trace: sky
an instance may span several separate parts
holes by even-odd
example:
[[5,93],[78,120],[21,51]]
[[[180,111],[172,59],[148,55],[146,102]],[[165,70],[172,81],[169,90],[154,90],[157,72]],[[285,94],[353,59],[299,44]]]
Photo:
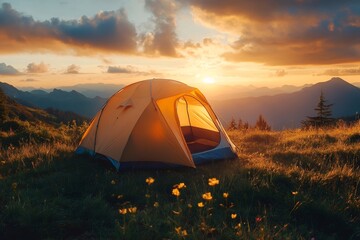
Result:
[[325,81],[333,77],[340,77],[350,82],[360,82],[360,1],[356,0],[206,0],[106,0],[8,0],[4,2],[0,2],[0,81],[19,87],[51,88],[86,83],[106,83],[127,84],[137,81],[155,78],[175,79],[194,86],[204,86],[212,84],[227,85],[247,85],[275,87],[285,85],[301,85]]

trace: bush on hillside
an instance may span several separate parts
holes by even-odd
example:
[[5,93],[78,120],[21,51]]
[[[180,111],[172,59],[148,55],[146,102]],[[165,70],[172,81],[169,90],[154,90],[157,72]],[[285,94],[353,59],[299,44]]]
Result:
[[360,133],[355,133],[351,135],[345,140],[346,145],[347,144],[353,144],[360,143]]
[[8,112],[7,105],[6,101],[7,103],[7,98],[2,89],[1,87],[0,90],[0,124],[2,124],[7,118]]
[[255,128],[262,131],[270,131],[271,129],[271,127],[270,126],[262,115],[259,115],[258,119],[255,125]]

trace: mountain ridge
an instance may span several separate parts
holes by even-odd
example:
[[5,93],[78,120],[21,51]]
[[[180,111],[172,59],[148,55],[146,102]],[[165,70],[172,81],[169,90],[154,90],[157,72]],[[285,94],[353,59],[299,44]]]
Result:
[[[77,84],[70,86],[60,86],[55,88],[55,89],[59,89],[65,91],[70,91],[74,90],[82,94],[87,97],[91,98],[98,97],[96,96],[103,98],[108,98],[126,85],[122,84],[117,84],[95,83],[85,83],[83,84]],[[44,88],[24,87],[20,87],[19,90],[37,93],[44,93],[44,92],[48,93],[54,90],[49,88],[48,89]]]
[[107,99],[99,97],[89,98],[78,92],[74,90],[69,92],[54,88],[54,90],[48,93],[44,92],[41,94],[18,90],[18,89],[11,85],[6,83],[0,82],[0,86],[3,90],[6,95],[20,103],[27,106],[32,107],[36,107],[44,109],[51,108],[58,109],[64,111],[70,111],[78,114],[88,118],[92,118],[101,107],[103,106]]
[[[323,91],[325,98],[329,104],[333,104],[332,109],[334,117],[338,118],[342,117],[355,116],[356,112],[360,112],[360,88],[355,86],[340,78],[335,77],[327,81],[317,83],[310,86],[306,86],[298,91],[266,96],[260,96],[226,99],[208,99],[216,113],[225,124],[233,118],[242,120],[254,124],[261,113],[274,129],[278,130],[286,128],[294,128],[299,127],[302,120],[309,116],[314,116],[314,109],[318,102],[321,91]],[[44,109],[49,108],[58,109],[64,111],[71,111],[89,118],[92,118],[96,113],[105,103],[107,99],[99,97],[89,98],[74,90],[68,92],[57,88],[49,93],[44,92],[40,90],[34,93],[21,91],[11,85],[0,82],[0,87],[3,87],[5,93],[17,101],[28,106],[39,107]]]
[[212,105],[216,112],[224,122],[229,122],[231,118],[240,119],[253,124],[261,113],[273,128],[279,130],[285,128],[292,128],[299,127],[302,120],[309,116],[315,115],[314,109],[318,102],[321,91],[323,91],[327,102],[335,104],[332,108],[334,117],[342,117],[354,115],[356,112],[360,112],[360,89],[340,78],[333,78],[328,81],[318,83],[293,93],[289,93],[272,96],[253,97],[213,101]]

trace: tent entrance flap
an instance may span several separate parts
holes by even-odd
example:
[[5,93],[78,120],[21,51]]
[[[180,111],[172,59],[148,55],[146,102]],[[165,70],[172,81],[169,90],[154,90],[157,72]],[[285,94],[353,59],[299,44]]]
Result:
[[192,154],[207,151],[216,147],[220,142],[221,138],[220,133],[214,122],[210,116],[208,112],[202,103],[194,97],[186,95],[178,99],[176,103],[176,109],[179,120],[180,126],[186,142],[189,149]]

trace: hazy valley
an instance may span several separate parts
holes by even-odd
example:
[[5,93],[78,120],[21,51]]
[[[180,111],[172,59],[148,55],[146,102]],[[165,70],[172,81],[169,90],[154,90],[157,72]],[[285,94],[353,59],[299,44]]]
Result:
[[[308,116],[314,115],[314,109],[319,99],[320,93],[323,92],[328,103],[334,104],[332,108],[333,117],[337,118],[354,119],[356,114],[360,112],[360,88],[351,84],[340,78],[332,78],[330,80],[312,85],[296,86],[285,85],[277,88],[257,88],[253,86],[237,86],[231,87],[227,86],[209,85],[204,88],[203,92],[210,102],[221,121],[227,126],[231,119],[246,121],[253,125],[260,114],[262,114],[273,129],[283,129],[300,127],[300,123]],[[6,94],[13,99],[28,106],[33,106],[45,109],[50,108],[59,109],[63,111],[71,111],[91,119],[94,115],[103,105],[110,96],[122,88],[124,85],[90,84],[82,84],[50,90],[48,89],[27,89],[28,91],[21,91],[12,86],[5,83],[0,84]]]

